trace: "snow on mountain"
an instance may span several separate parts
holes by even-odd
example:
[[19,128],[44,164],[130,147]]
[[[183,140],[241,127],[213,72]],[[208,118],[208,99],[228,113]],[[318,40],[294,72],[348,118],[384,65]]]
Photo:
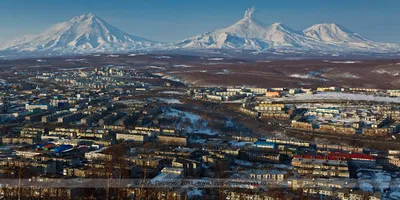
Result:
[[261,38],[265,32],[266,29],[264,25],[257,21],[252,18],[252,16],[255,10],[254,7],[247,10],[243,18],[236,23],[226,28],[220,29],[213,32],[204,33],[194,37],[192,37],[176,43],[173,45],[182,48],[197,49],[195,48],[228,49],[243,49],[258,50],[267,48],[270,44],[263,41],[257,40],[257,38]]
[[255,12],[255,8],[253,7],[246,11],[243,18],[234,24],[226,28],[222,29],[217,32],[224,33],[230,33],[234,35],[239,37],[250,38],[262,38],[264,33],[266,30],[265,25],[253,18],[253,13]]
[[342,48],[347,49],[354,51],[362,51],[385,52],[389,52],[399,50],[398,46],[394,44],[385,43],[381,43],[375,42],[363,37],[362,36],[347,29],[340,25],[331,23],[332,24],[323,23],[325,24],[316,24],[304,30],[303,33],[307,36],[328,44],[336,45],[338,49]]
[[280,23],[274,23],[267,28],[261,40],[266,41],[272,44],[271,49],[280,50],[284,49],[289,50],[287,49],[300,50],[314,50],[318,49],[319,50],[324,48],[322,44],[314,39],[305,36],[302,32],[296,31],[285,25]]
[[263,51],[264,50],[299,50],[322,49],[321,43],[312,38],[306,36],[301,32],[296,31],[280,23],[275,23],[269,26],[266,26],[252,17],[255,10],[254,7],[247,10],[243,18],[231,26],[211,32],[199,35],[176,43],[175,45],[182,48],[195,49],[203,48],[210,49],[239,49]]
[[109,52],[123,52],[135,50],[202,50],[206,49],[219,50],[249,50],[261,52],[269,52],[269,51],[282,53],[289,52],[301,52],[330,53],[334,54],[359,52],[364,53],[385,53],[400,52],[399,48],[396,44],[381,43],[375,42],[365,38],[339,25],[333,24],[316,24],[302,31],[296,31],[281,23],[277,23],[267,26],[256,20],[253,16],[255,10],[254,7],[247,10],[242,18],[231,26],[195,36],[175,43],[165,44],[130,35],[112,26],[100,18],[90,13],[85,15],[75,17],[68,21],[57,24],[40,34],[32,36],[26,36],[13,41],[4,48],[0,53],[7,55],[13,53],[30,53],[36,55],[43,53],[50,55],[80,53]]
[[38,35],[34,36],[26,36],[13,41],[6,46],[4,50],[22,52],[47,52],[70,53],[106,52],[115,52],[152,47],[158,44],[158,43],[142,38],[127,34],[109,24],[100,18],[90,12],[89,14],[77,16],[68,21],[59,23]]
[[303,33],[308,36],[322,41],[327,42],[339,43],[348,41],[359,42],[363,42],[367,40],[358,34],[354,33],[347,29],[339,25],[335,24],[329,24],[325,23],[323,24],[316,24],[304,30]]
[[269,26],[264,25],[253,18],[254,8],[246,10],[243,18],[229,27],[206,33],[180,41],[174,44],[175,46],[186,49],[240,49],[262,51],[297,51],[336,52],[391,52],[399,51],[399,47],[394,44],[390,44],[374,42],[365,38],[342,27],[334,24],[317,24],[303,31],[296,31],[281,23],[275,23]]

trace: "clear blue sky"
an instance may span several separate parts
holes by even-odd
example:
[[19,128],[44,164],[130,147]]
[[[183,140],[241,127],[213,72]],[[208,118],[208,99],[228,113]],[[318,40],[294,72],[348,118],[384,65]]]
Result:
[[390,42],[400,44],[400,0],[394,0],[278,0],[167,0],[0,0],[0,44],[17,36],[29,34],[35,34],[56,23],[68,20],[74,16],[92,12],[114,26],[130,34],[158,41],[171,42],[187,38],[205,32],[225,27],[239,20],[243,15],[246,9],[252,6],[256,6],[255,18],[266,24],[281,22],[296,30],[302,30],[316,23],[331,22],[340,24],[370,39],[382,42]]

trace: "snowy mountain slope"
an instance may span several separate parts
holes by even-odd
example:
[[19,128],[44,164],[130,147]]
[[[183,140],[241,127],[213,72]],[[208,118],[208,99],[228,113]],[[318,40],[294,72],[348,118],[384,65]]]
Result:
[[264,34],[264,38],[259,38],[264,41],[267,41],[272,44],[271,48],[276,50],[283,49],[308,50],[314,50],[318,49],[319,50],[327,47],[314,39],[306,36],[301,32],[296,31],[285,25],[280,23],[274,23],[267,28]]
[[315,39],[325,43],[335,45],[339,49],[341,48],[350,50],[351,51],[362,51],[385,52],[389,52],[399,50],[398,46],[394,44],[382,43],[375,42],[363,37],[362,36],[347,29],[340,25],[331,23],[332,24],[323,23],[325,24],[316,24],[304,30],[303,33],[307,36]]
[[354,33],[340,25],[334,23],[330,24],[325,23],[323,24],[316,24],[304,30],[303,33],[308,36],[325,42],[338,42],[336,43],[348,41],[358,42],[362,42],[367,41],[367,40],[358,34]]
[[261,38],[263,37],[266,30],[266,29],[265,25],[253,18],[253,13],[255,12],[255,8],[253,7],[246,11],[243,18],[234,24],[226,28],[222,29],[217,32],[222,33],[230,33],[236,36],[246,38]]
[[174,44],[175,46],[186,49],[238,49],[262,51],[269,50],[300,50],[323,49],[327,47],[320,42],[312,38],[305,36],[302,32],[296,31],[280,23],[275,23],[269,26],[266,26],[253,18],[254,8],[246,10],[244,17],[234,24],[226,28],[220,29],[213,32],[205,33],[179,42]]
[[37,36],[29,36],[13,41],[5,47],[5,50],[21,52],[26,51],[52,52],[67,53],[107,52],[122,51],[126,50],[139,49],[151,47],[158,45],[158,43],[142,38],[127,34],[109,24],[93,14],[90,13],[85,15],[77,16],[68,21],[57,24]]
[[216,33],[208,33],[202,34],[182,41],[171,45],[174,47],[192,49],[200,49],[204,48],[217,49],[242,49],[255,50],[259,50],[267,48],[270,44],[263,41],[258,40],[254,38],[247,38],[238,36],[232,33],[226,32],[220,32]]
[[263,24],[252,18],[252,16],[255,10],[254,7],[247,10],[243,18],[236,23],[226,28],[220,29],[213,32],[204,33],[194,37],[189,38],[179,42],[172,44],[172,46],[180,48],[196,49],[200,48],[221,49],[240,49],[259,50],[267,48],[271,45],[264,41],[257,40],[257,38],[262,38],[266,30],[266,28]]
[[400,48],[396,44],[381,43],[372,41],[339,25],[333,24],[316,24],[302,31],[296,31],[285,25],[280,23],[276,23],[266,26],[252,17],[255,11],[254,7],[247,10],[242,18],[231,26],[195,36],[178,42],[169,44],[156,42],[127,34],[109,24],[100,18],[92,14],[88,14],[75,17],[68,21],[57,24],[38,35],[30,36],[26,36],[13,41],[4,48],[0,50],[0,55],[8,55],[15,54],[19,56],[27,55],[36,56],[42,54],[50,55],[71,54],[102,52],[114,53],[117,52],[125,52],[135,50],[150,51],[152,50],[181,51],[191,50],[204,52],[218,50],[234,50],[248,50],[262,52],[331,54],[344,53],[359,53],[363,54],[400,52]]
[[399,46],[392,44],[380,43],[369,40],[340,26],[332,24],[317,24],[303,31],[296,31],[280,23],[275,23],[269,26],[264,25],[253,18],[254,8],[247,10],[243,18],[229,27],[206,33],[180,41],[174,44],[175,47],[187,49],[240,49],[262,51],[297,51],[336,52],[374,52],[378,53],[385,52],[394,52],[399,51]]

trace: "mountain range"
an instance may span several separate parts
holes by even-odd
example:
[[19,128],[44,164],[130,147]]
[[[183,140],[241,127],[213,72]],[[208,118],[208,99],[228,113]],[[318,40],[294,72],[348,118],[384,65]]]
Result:
[[223,49],[242,49],[262,51],[280,51],[284,52],[293,51],[342,52],[373,52],[377,53],[394,52],[398,51],[399,47],[394,44],[380,43],[369,40],[337,24],[316,24],[302,31],[296,31],[285,25],[280,23],[274,23],[268,26],[265,25],[253,18],[254,8],[250,8],[245,13],[243,18],[229,27],[206,33],[175,43],[177,47],[195,49],[200,48]]
[[59,23],[42,32],[38,35],[22,37],[12,41],[3,48],[0,51],[4,53],[37,53],[57,55],[62,54],[76,54],[101,52],[108,53],[127,52],[132,51],[171,50],[200,51],[209,49],[216,50],[247,50],[259,52],[305,52],[328,53],[391,53],[400,51],[399,45],[387,43],[381,43],[372,41],[337,24],[316,24],[302,31],[296,31],[285,25],[280,23],[274,23],[268,26],[253,18],[254,8],[250,8],[245,13],[243,18],[231,26],[214,31],[205,33],[173,43],[163,43],[128,34],[109,24],[99,17],[91,13],[75,17],[68,21]]

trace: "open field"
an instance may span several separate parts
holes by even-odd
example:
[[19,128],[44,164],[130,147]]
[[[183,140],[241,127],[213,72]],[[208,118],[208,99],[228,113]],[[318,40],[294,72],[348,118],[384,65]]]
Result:
[[0,74],[0,78],[4,78],[9,77],[17,71],[36,71],[47,70],[51,71],[62,70],[88,70],[95,67],[110,65],[126,69],[131,69],[135,71],[147,72],[164,76],[174,80],[178,80],[184,82],[188,85],[201,87],[206,86],[240,86],[263,87],[316,87],[331,86],[354,87],[369,88],[392,89],[400,88],[400,60],[389,59],[383,60],[268,60],[268,58],[261,60],[252,60],[236,59],[217,57],[208,57],[177,55],[155,55],[130,54],[126,55],[92,55],[77,57],[62,57],[37,59],[7,60],[0,61],[0,68],[4,69]]

